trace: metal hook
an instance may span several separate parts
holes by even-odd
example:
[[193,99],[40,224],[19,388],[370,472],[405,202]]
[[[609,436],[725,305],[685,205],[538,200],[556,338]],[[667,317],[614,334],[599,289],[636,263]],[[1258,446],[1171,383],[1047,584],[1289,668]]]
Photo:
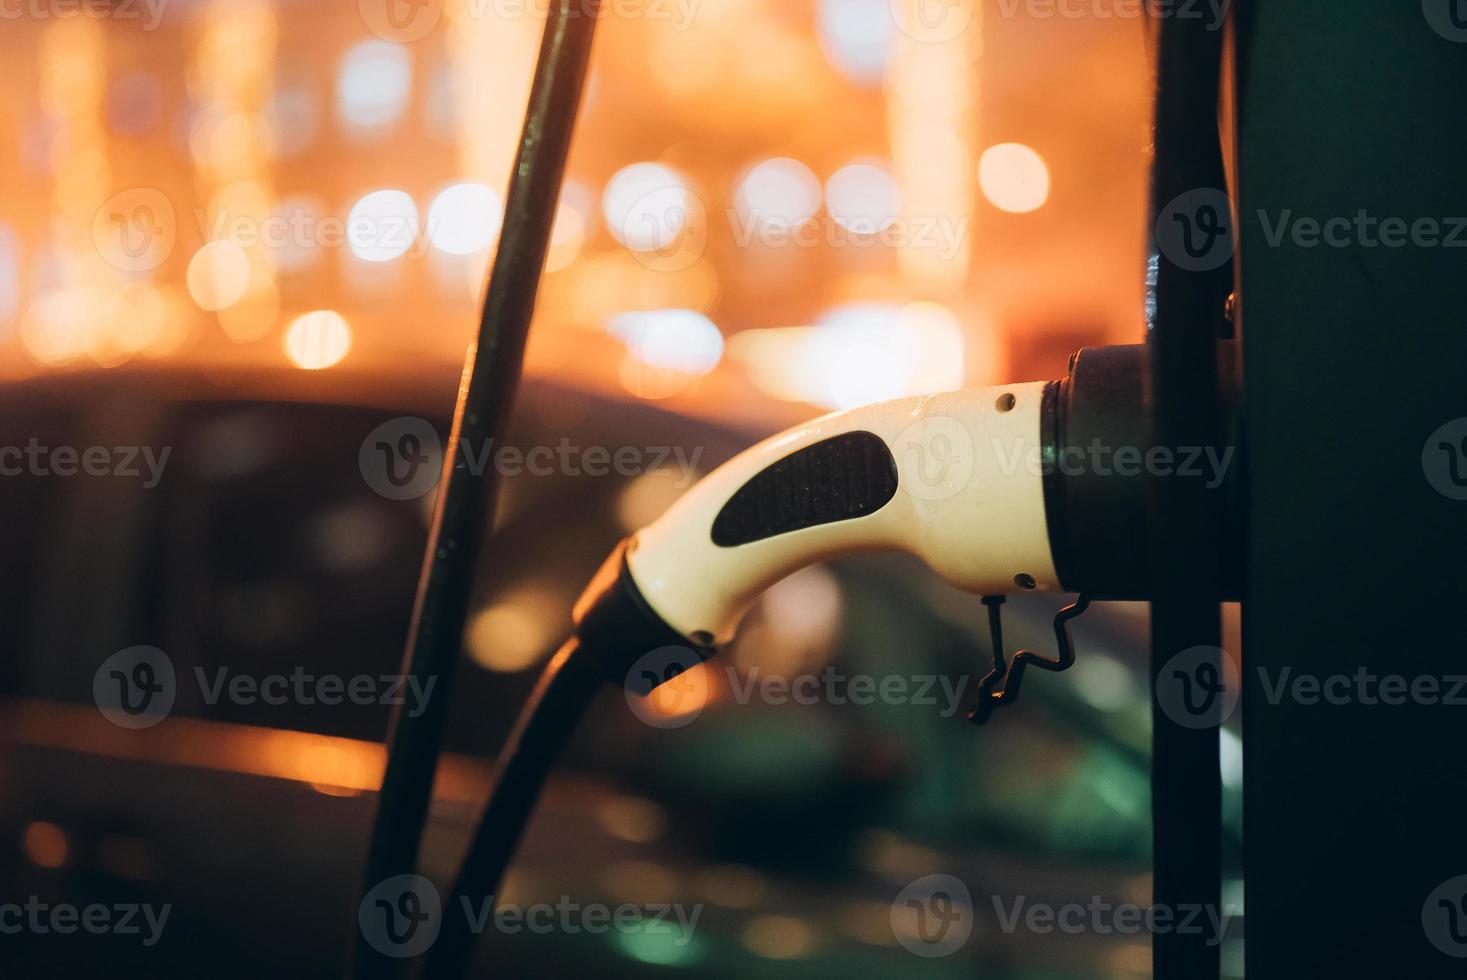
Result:
[[1075,658],[1073,644],[1069,629],[1069,621],[1083,614],[1089,608],[1090,598],[1079,594],[1075,602],[1059,611],[1053,620],[1058,649],[1058,656],[1052,660],[1028,650],[1017,651],[1014,656],[1011,675],[1001,691],[995,690],[1009,672],[1002,638],[1001,607],[1007,599],[1001,596],[984,596],[982,600],[988,611],[994,661],[994,667],[979,683],[979,700],[970,711],[968,719],[979,726],[987,721],[995,707],[1013,702],[1018,696],[1025,668],[1030,664],[1048,671],[1061,672],[1073,665]]

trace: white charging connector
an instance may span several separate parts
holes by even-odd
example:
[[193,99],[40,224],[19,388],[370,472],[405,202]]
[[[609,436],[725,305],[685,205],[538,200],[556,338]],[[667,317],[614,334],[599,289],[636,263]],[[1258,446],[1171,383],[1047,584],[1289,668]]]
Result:
[[981,595],[1061,589],[1047,530],[1043,485],[1041,420],[1045,383],[1032,383],[907,398],[826,416],[756,444],[706,477],[627,545],[626,563],[636,587],[651,610],[676,632],[710,647],[728,641],[750,603],[773,583],[802,567],[847,553],[897,551],[915,554],[955,587]]

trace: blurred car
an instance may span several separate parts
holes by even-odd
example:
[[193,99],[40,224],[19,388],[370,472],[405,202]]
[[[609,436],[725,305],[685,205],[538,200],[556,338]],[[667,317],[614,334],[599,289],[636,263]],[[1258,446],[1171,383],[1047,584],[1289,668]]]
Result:
[[[454,379],[171,370],[72,374],[0,388],[0,446],[47,449],[48,473],[31,461],[0,480],[0,798],[0,903],[169,907],[157,935],[23,930],[0,938],[5,975],[319,977],[341,973],[355,937],[360,879],[390,707],[382,702],[324,704],[314,678],[390,678],[398,669],[431,508],[431,487],[416,496],[382,480],[374,454],[423,419],[442,443]],[[1021,701],[980,731],[963,720],[973,683],[991,664],[981,606],[902,556],[865,556],[797,574],[764,596],[729,653],[706,668],[692,700],[651,710],[607,689],[548,790],[500,900],[518,904],[674,905],[698,911],[693,927],[670,930],[500,930],[480,941],[480,963],[495,976],[766,978],[1124,977],[1149,975],[1145,935],[1041,933],[1005,923],[1005,911],[1028,903],[1147,902],[1148,797],[1144,618],[1129,609],[1096,609],[1076,626],[1080,663],[1067,675],[1032,677]],[[732,431],[633,403],[527,382],[511,438],[484,458],[506,474],[493,537],[485,542],[421,869],[445,888],[486,795],[494,755],[543,662],[569,629],[572,600],[615,541],[657,515],[694,478],[764,433]],[[124,728],[98,709],[107,658],[141,645],[164,652],[173,673],[173,708],[157,725]],[[964,882],[973,934],[942,956],[917,956],[904,947],[903,888],[936,873]],[[1009,642],[1046,645],[1057,600],[1035,597],[1008,604]],[[111,472],[61,476],[56,447],[107,448]],[[305,678],[282,697],[247,696],[228,686],[238,678]],[[853,677],[904,679],[898,697],[857,695]],[[790,678],[815,679],[792,694]]]

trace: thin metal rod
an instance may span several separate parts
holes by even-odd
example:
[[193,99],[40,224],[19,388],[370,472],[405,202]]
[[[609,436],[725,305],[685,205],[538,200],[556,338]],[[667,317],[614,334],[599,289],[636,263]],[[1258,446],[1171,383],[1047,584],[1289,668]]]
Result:
[[[1158,222],[1172,222],[1188,236],[1185,242],[1159,243],[1149,342],[1154,445],[1175,448],[1217,446],[1222,429],[1217,368],[1217,333],[1232,280],[1230,250],[1200,257],[1200,246],[1215,239],[1193,237],[1194,231],[1213,235],[1221,223],[1231,226],[1223,194],[1226,184],[1218,128],[1218,100],[1224,33],[1199,19],[1171,17],[1160,20],[1151,223],[1159,238]],[[1193,647],[1216,648],[1220,642],[1221,553],[1217,545],[1218,503],[1199,480],[1159,477],[1151,480],[1150,549],[1153,581],[1151,674],[1153,734],[1152,777],[1154,904],[1178,917],[1193,909],[1219,910],[1221,886],[1221,788],[1218,727],[1194,727],[1170,716],[1156,696],[1172,657]],[[1159,930],[1153,937],[1153,976],[1158,980],[1215,980],[1220,974],[1219,947],[1204,930]]]
[[[536,297],[548,248],[576,117],[580,106],[599,9],[597,0],[558,0],[548,12],[519,149],[508,188],[505,218],[489,281],[476,344],[469,351],[457,402],[402,669],[435,694],[416,718],[396,708],[388,739],[390,747],[364,877],[364,892],[385,879],[414,871],[430,798],[470,594],[498,483],[493,466],[473,473],[467,454],[501,439],[515,398]],[[400,964],[381,955],[359,934],[355,956],[356,977],[394,977]]]

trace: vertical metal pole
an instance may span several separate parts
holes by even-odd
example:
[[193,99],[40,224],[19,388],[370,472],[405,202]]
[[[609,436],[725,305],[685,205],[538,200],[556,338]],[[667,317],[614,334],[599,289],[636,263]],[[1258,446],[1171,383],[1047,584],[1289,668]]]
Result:
[[[1217,334],[1232,281],[1229,212],[1218,128],[1218,96],[1224,35],[1205,19],[1178,16],[1160,17],[1151,216],[1158,254],[1149,341],[1153,446],[1179,451],[1219,445],[1222,427],[1217,370]],[[1200,480],[1154,472],[1151,479],[1152,649],[1151,662],[1153,737],[1152,777],[1154,904],[1177,923],[1193,909],[1219,909],[1221,886],[1221,788],[1218,726],[1182,716],[1176,699],[1160,694],[1178,681],[1176,670],[1197,671],[1200,681],[1223,676],[1215,649],[1221,641],[1220,598],[1222,574],[1217,534],[1219,503]],[[1157,980],[1213,980],[1220,972],[1219,944],[1205,930],[1158,929],[1153,936],[1153,973]],[[1226,242],[1216,238],[1220,222],[1229,230]]]
[[[1244,600],[1244,768],[1247,918],[1246,975],[1251,980],[1323,977],[1461,978],[1467,970],[1467,840],[1460,818],[1467,782],[1462,746],[1467,724],[1467,397],[1467,128],[1462,121],[1467,88],[1467,6],[1457,2],[1339,3],[1332,0],[1249,0],[1240,32],[1241,333],[1248,376],[1248,578]],[[1307,220],[1330,232],[1311,238]]]
[[[434,693],[417,717],[395,710],[389,737],[390,748],[364,877],[364,892],[385,879],[414,871],[430,798],[470,594],[497,487],[495,468],[473,473],[467,455],[501,439],[514,401],[540,278],[545,261],[599,13],[598,0],[558,0],[548,12],[519,149],[508,190],[505,220],[489,280],[476,346],[470,350],[457,403],[402,670]],[[393,977],[400,964],[379,954],[359,934],[355,957],[357,977]]]

